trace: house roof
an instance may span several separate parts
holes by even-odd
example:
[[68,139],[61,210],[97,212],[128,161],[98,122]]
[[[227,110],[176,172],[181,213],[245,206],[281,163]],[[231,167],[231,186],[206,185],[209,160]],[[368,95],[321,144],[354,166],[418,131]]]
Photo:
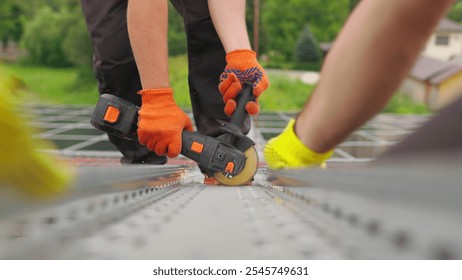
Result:
[[435,76],[430,79],[430,83],[435,85],[439,84],[449,78],[459,73],[460,72],[462,72],[462,66],[458,65],[452,65],[454,66],[453,68],[449,68],[445,71]]
[[454,62],[446,62],[423,56],[420,56],[414,65],[410,73],[410,76],[417,80],[424,81],[428,81],[433,84],[438,84],[450,77],[462,71],[462,65]]
[[442,72],[448,67],[447,62],[442,61],[427,57],[423,56],[420,56],[414,65],[411,71],[410,75],[414,78],[423,81],[429,80],[432,77]]
[[458,24],[458,23],[453,21],[446,18],[445,18],[441,20],[436,28],[436,31],[447,31],[458,32],[462,32],[462,25]]
[[458,56],[457,56],[450,60],[451,63],[454,63],[462,65],[462,55]]

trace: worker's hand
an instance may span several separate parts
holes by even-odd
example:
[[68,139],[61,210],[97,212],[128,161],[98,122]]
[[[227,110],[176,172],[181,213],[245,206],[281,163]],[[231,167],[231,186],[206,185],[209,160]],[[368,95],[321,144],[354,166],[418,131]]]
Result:
[[138,92],[142,97],[142,105],[139,111],[138,128],[138,135],[139,141],[142,145],[146,145],[149,149],[160,155],[166,155],[169,157],[177,157],[181,151],[182,143],[181,135],[183,130],[193,130],[190,118],[178,107],[174,100],[173,93],[173,89],[169,88],[161,89],[146,89]]
[[274,169],[289,168],[320,167],[325,167],[325,161],[331,156],[333,152],[332,150],[325,153],[318,153],[305,146],[299,139],[295,133],[294,128],[295,120],[291,120],[283,132],[278,136],[269,140],[264,149],[264,157],[269,167]]
[[257,60],[255,51],[245,49],[243,50],[236,50],[228,53],[226,56],[227,65],[220,78],[219,90],[223,96],[225,104],[224,112],[230,117],[236,109],[236,97],[241,90],[244,82],[249,82],[253,84],[253,93],[256,98],[255,102],[251,101],[246,104],[246,109],[249,114],[253,115],[259,112],[258,98],[264,90],[268,89],[269,83],[267,75]]

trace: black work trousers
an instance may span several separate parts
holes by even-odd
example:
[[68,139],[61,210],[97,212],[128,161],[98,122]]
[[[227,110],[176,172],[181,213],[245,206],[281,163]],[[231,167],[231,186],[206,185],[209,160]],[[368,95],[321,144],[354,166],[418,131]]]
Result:
[[[230,119],[223,113],[224,103],[218,89],[219,77],[226,65],[225,58],[225,52],[211,20],[208,8],[207,0],[171,0],[172,4],[183,17],[187,40],[189,71],[189,87],[193,113],[196,126],[199,132],[206,135],[217,136],[221,134],[220,127]],[[94,50],[93,67],[98,83],[99,94],[109,93],[120,97],[141,106],[141,98],[136,92],[142,88],[137,68],[131,48],[128,35],[126,17],[128,0],[106,0],[102,1],[88,0],[81,0],[81,4]],[[136,141],[130,141],[109,135],[110,141],[126,156],[135,160],[144,156],[150,152]],[[242,129],[245,134],[250,130],[250,119],[248,118]]]

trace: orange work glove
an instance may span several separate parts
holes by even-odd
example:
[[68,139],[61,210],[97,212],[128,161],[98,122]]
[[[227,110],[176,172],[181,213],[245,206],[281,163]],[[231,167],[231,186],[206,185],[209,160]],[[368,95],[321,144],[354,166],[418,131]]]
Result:
[[166,155],[169,157],[177,157],[181,151],[182,143],[181,135],[183,130],[193,130],[190,118],[177,105],[174,100],[173,93],[173,89],[169,88],[163,88],[161,89],[145,89],[138,92],[142,97],[142,105],[139,111],[138,126],[138,135],[139,141],[142,145],[146,145],[149,149],[160,155]]
[[229,116],[232,115],[236,107],[236,97],[241,90],[243,82],[249,82],[253,84],[253,93],[256,98],[256,102],[248,102],[246,105],[247,112],[252,115],[258,114],[259,111],[258,98],[262,92],[268,88],[269,82],[267,75],[257,60],[255,51],[246,49],[229,52],[226,56],[227,65],[220,78],[219,90],[223,96],[225,104],[224,112]]

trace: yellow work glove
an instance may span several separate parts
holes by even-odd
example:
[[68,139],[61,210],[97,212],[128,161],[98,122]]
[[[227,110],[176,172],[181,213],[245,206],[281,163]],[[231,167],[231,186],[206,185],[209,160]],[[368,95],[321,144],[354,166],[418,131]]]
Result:
[[269,167],[273,169],[290,168],[319,167],[325,167],[325,161],[333,154],[333,149],[325,153],[318,153],[313,151],[304,145],[297,136],[294,129],[295,120],[292,119],[283,132],[278,136],[269,140],[264,149],[264,157]]
[[60,162],[51,155],[39,151],[39,149],[50,148],[50,144],[43,140],[34,138],[31,130],[12,107],[14,103],[10,103],[7,94],[0,89],[0,121],[0,129],[1,133],[0,142],[0,187],[7,186],[12,187],[26,194],[38,197],[48,197],[62,193],[67,189],[73,178],[74,174],[72,169],[64,162]]

